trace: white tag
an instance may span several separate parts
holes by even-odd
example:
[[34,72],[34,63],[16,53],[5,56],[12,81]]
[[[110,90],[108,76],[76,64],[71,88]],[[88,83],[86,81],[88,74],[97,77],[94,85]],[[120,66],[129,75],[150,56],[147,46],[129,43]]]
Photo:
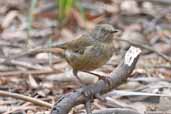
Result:
[[127,52],[126,51],[125,57],[124,64],[128,64],[126,65],[131,66],[135,58],[141,53],[141,49],[131,46]]

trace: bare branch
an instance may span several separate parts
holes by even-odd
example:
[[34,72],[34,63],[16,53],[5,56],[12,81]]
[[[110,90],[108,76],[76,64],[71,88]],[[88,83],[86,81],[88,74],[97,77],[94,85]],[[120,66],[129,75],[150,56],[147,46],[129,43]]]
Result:
[[89,96],[95,96],[98,94],[102,95],[110,91],[118,86],[127,80],[127,79],[135,67],[136,63],[141,52],[141,51],[139,48],[131,47],[127,52],[125,56],[124,62],[123,60],[118,67],[113,71],[111,75],[107,77],[103,80],[99,80],[97,83],[90,85],[86,86],[86,88],[82,88],[78,89],[74,92],[71,92],[64,95],[58,100],[52,109],[51,114],[68,114],[72,107],[76,106],[76,105],[85,103],[87,98],[89,98]]
[[31,102],[34,104],[46,107],[51,108],[52,106],[52,104],[42,101],[38,99],[27,96],[21,95],[22,94],[13,93],[5,91],[0,90],[0,96],[9,97],[15,98],[18,99],[26,101]]
[[133,42],[123,39],[119,38],[115,38],[115,40],[126,42],[134,46],[148,50],[152,52],[153,52],[158,55],[162,58],[168,62],[170,62],[171,64],[171,58],[170,58],[167,56],[158,51],[147,45],[137,42]]

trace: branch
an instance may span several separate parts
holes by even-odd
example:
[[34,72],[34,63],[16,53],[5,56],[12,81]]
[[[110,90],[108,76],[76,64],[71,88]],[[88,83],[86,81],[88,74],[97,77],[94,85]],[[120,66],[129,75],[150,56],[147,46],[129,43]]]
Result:
[[56,54],[60,56],[63,56],[64,50],[60,48],[50,48],[46,47],[48,48],[44,47],[46,48],[39,47],[37,48],[31,49],[27,51],[25,51],[21,53],[14,56],[10,57],[7,59],[6,60],[6,61],[10,61],[14,59],[16,59],[23,56],[28,55],[40,53],[44,52],[48,53],[52,53]]
[[11,65],[21,66],[26,68],[38,70],[43,68],[39,65],[31,64],[27,62],[15,60],[16,59],[10,60],[4,58],[0,58],[0,64]]
[[[90,97],[88,96],[95,96],[98,94],[102,95],[110,91],[126,81],[129,76],[135,67],[136,64],[139,56],[141,52],[141,51],[139,48],[131,47],[130,48],[127,52],[125,56],[124,61],[122,61],[118,67],[113,71],[111,75],[107,77],[103,80],[100,80],[98,81],[94,84],[86,86],[86,88],[81,88],[76,90],[76,91],[68,93],[62,96],[55,104],[51,111],[51,114],[68,114],[68,113],[71,109],[73,107],[80,104],[86,103],[86,99]],[[84,94],[84,93],[88,93],[89,94]]]
[[31,75],[38,76],[42,74],[51,74],[56,72],[58,70],[54,69],[56,70],[49,69],[45,70],[44,69],[40,70],[35,70],[21,71],[17,70],[19,71],[12,71],[0,72],[0,78],[2,76],[11,77],[24,75],[28,76]]
[[100,110],[93,113],[94,114],[141,114],[136,111],[132,109],[123,108],[125,109],[121,108],[108,108],[110,109]]
[[170,5],[171,3],[171,1],[169,0],[137,0],[135,1],[145,2],[143,1],[152,2],[164,4]]
[[171,61],[170,57],[167,56],[156,50],[149,46],[138,42],[134,42],[127,40],[119,38],[115,38],[115,40],[122,41],[130,44],[134,46],[148,50],[155,53],[165,60],[166,61],[170,63],[171,63]]
[[52,104],[42,101],[38,99],[27,96],[21,95],[22,94],[13,93],[1,90],[0,91],[0,96],[9,97],[10,97],[22,100],[30,102],[34,104],[46,107],[51,108],[52,106]]

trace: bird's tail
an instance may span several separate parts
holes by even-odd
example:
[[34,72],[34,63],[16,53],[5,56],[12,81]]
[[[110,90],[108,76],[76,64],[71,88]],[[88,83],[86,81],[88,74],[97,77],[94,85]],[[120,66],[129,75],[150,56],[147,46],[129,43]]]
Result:
[[57,48],[66,49],[67,47],[68,46],[64,43],[60,44],[62,43],[59,44],[59,43],[55,44],[52,44],[51,48]]
[[47,53],[51,53],[58,56],[63,57],[64,57],[64,49],[55,47],[53,48],[54,47],[50,48],[40,48],[32,49],[30,50],[17,55],[10,57],[10,59],[16,59],[26,55],[33,55],[39,53],[43,53],[43,52]]

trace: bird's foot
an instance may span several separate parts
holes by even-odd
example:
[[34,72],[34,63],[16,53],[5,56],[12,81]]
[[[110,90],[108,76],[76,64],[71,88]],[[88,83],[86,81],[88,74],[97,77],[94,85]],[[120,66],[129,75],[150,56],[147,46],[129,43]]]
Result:
[[84,86],[82,93],[85,97],[85,102],[84,106],[85,104],[86,113],[88,114],[92,114],[91,105],[91,104],[95,98],[99,99],[99,100],[104,102],[107,100],[99,94],[98,93],[94,95],[92,94],[94,93],[92,89],[87,86]]
[[[85,85],[83,85],[83,87],[82,87],[82,93],[84,96],[85,97],[85,103],[84,104],[86,111],[87,114],[92,114],[92,110],[91,110],[91,102],[93,101],[93,98],[94,97],[91,93],[90,91],[92,91],[88,88],[88,86]],[[89,90],[90,90],[90,91]]]

